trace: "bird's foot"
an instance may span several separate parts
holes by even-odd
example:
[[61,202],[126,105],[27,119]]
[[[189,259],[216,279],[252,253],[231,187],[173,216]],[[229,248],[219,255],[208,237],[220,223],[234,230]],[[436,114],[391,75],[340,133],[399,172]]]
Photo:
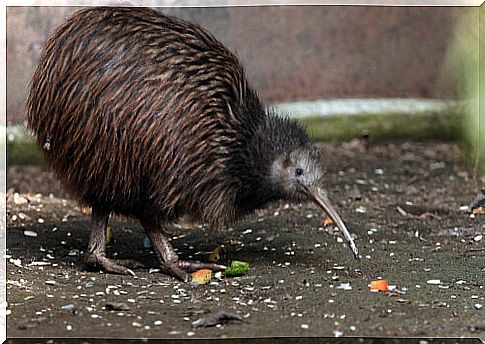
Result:
[[100,269],[106,272],[118,274],[122,274],[134,276],[136,275],[132,269],[136,269],[144,266],[143,264],[134,260],[128,259],[115,259],[107,258],[103,253],[87,253],[85,260],[86,265],[91,268]]
[[202,269],[209,269],[213,271],[225,270],[225,266],[213,263],[206,263],[195,261],[190,261],[180,260],[177,254],[174,250],[170,242],[157,225],[150,223],[142,223],[148,236],[152,242],[155,251],[160,261],[160,267],[163,272],[184,282],[187,283],[191,282],[192,278],[190,272]]

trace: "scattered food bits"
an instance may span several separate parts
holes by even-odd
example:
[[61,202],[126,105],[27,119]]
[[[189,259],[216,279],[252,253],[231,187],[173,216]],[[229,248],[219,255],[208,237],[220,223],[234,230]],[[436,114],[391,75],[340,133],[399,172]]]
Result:
[[337,337],[341,337],[343,334],[343,332],[341,331],[336,330],[334,331],[333,332],[334,336]]
[[385,292],[389,290],[387,280],[383,279],[384,280],[377,280],[371,281],[371,283],[369,287],[370,290],[382,291]]
[[400,215],[403,216],[407,216],[407,212],[403,209],[401,207],[397,206],[396,208]]
[[334,288],[337,289],[348,290],[352,290],[352,288],[350,284],[351,283],[342,283],[336,287]]
[[334,223],[332,219],[329,217],[327,217],[322,220],[322,225],[325,226],[332,225]]
[[39,235],[35,232],[30,230],[26,230],[22,233],[26,236],[29,237],[36,237]]
[[220,245],[212,251],[209,255],[208,259],[210,262],[214,262],[216,263],[222,260],[225,256],[225,249],[223,245]]
[[235,277],[240,276],[247,274],[247,273],[249,269],[249,263],[240,261],[233,260],[230,265],[225,271],[225,276],[231,277]]
[[191,274],[192,276],[192,282],[196,284],[203,285],[207,284],[210,282],[212,275],[212,271],[208,269],[203,269],[196,271]]
[[485,214],[485,207],[477,207],[472,210],[472,213],[475,215],[481,215]]

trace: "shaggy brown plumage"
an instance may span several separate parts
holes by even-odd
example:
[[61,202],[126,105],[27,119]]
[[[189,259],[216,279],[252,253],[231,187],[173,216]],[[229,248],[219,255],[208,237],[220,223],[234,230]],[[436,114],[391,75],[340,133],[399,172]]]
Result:
[[28,122],[49,165],[68,191],[81,203],[93,207],[92,234],[86,262],[113,272],[132,273],[104,255],[104,229],[110,212],[139,218],[156,246],[166,271],[186,281],[188,277],[173,266],[191,267],[180,262],[160,232],[162,226],[186,214],[211,224],[228,224],[268,202],[280,199],[302,200],[305,194],[301,185],[312,186],[320,177],[320,156],[305,132],[296,123],[265,111],[256,93],[248,83],[243,68],[235,56],[202,27],[144,8],[108,8],[82,9],[59,27],[45,45],[32,81],[28,104]]

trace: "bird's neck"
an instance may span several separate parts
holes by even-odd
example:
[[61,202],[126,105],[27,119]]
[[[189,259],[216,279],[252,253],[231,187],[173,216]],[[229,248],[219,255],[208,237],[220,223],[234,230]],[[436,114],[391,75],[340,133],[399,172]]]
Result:
[[255,210],[263,207],[267,204],[281,199],[284,197],[280,189],[276,184],[271,174],[271,167],[278,153],[275,147],[275,136],[273,132],[280,123],[278,119],[273,116],[267,116],[255,129],[248,143],[244,156],[245,157],[238,174],[241,184],[239,189],[237,198],[238,206],[244,213],[249,213]]

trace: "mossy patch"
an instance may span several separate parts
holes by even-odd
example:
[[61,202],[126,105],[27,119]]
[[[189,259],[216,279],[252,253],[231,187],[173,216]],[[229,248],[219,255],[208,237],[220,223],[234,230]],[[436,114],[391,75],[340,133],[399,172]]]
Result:
[[451,111],[447,112],[434,112],[411,114],[367,114],[347,116],[331,116],[321,117],[311,116],[299,120],[307,129],[313,139],[317,141],[323,141],[332,142],[349,140],[367,135],[375,142],[407,140],[443,140],[447,141],[452,140],[456,140],[459,136],[458,129],[460,125],[460,114]]
[[18,133],[12,134],[7,132],[7,165],[22,164],[38,164],[42,163],[42,155],[38,148],[36,143],[33,137],[24,134]]

